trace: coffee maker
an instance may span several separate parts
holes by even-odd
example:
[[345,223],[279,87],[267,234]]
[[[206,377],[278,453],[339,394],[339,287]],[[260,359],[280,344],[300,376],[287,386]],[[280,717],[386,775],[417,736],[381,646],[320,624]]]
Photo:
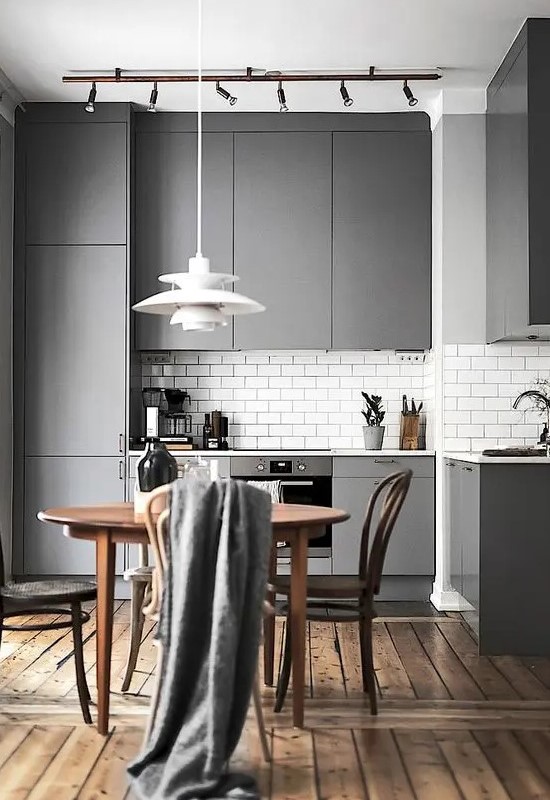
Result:
[[189,395],[186,391],[179,389],[165,389],[150,387],[142,390],[142,398],[145,411],[145,438],[155,437],[177,449],[193,449],[192,424],[192,416],[190,412],[185,410],[185,404],[191,401]]

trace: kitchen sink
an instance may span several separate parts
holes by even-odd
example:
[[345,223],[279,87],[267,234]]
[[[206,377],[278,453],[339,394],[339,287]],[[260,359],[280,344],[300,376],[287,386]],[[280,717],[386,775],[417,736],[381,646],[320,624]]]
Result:
[[496,457],[546,457],[546,449],[543,447],[509,447],[505,448],[487,449],[481,452],[483,456]]

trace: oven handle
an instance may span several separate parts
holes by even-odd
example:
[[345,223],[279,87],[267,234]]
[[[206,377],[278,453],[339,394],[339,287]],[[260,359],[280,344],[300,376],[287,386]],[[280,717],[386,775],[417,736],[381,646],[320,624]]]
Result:
[[294,481],[284,480],[279,483],[282,487],[305,486],[312,486],[314,485],[313,481]]

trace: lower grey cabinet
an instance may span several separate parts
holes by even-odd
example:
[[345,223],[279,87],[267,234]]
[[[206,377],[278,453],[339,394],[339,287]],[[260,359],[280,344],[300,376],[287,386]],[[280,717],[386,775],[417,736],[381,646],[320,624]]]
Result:
[[[47,524],[38,520],[36,515],[41,510],[58,506],[77,505],[122,501],[124,497],[124,462],[114,457],[30,457],[25,459],[25,481],[22,568],[25,575],[95,575],[95,544],[65,537],[60,526]],[[123,573],[124,565],[124,548],[117,545],[117,574]]]
[[[334,458],[333,506],[347,510],[351,515],[349,521],[333,526],[333,570],[335,574],[356,574],[358,570],[359,551],[362,527],[369,498],[385,475],[397,469],[400,462],[414,469],[417,457],[403,458],[398,461],[381,458],[350,458],[350,464],[346,466],[346,457]],[[413,479],[401,513],[391,537],[385,561],[384,576],[434,576],[434,492],[433,459],[419,457],[418,462],[420,476]],[[344,476],[344,472],[355,473],[354,477]],[[364,477],[356,476],[360,468]]]
[[480,473],[478,465],[448,459],[446,463],[447,481],[448,515],[450,534],[451,566],[451,584],[474,608],[479,609],[480,536]]

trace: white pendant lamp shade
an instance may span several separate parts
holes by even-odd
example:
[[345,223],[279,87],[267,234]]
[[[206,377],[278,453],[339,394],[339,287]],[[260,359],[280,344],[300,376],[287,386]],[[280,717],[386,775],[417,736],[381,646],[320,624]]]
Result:
[[189,260],[189,272],[167,273],[159,276],[159,282],[171,284],[172,288],[154,295],[139,302],[132,307],[136,311],[170,316],[170,325],[181,325],[184,331],[211,331],[218,327],[228,325],[228,318],[235,315],[263,312],[265,307],[245,296],[225,289],[239,278],[230,274],[210,272],[209,259],[203,256],[201,251],[202,241],[202,59],[201,55],[202,43],[202,0],[198,0],[198,37],[197,152],[197,254]]

